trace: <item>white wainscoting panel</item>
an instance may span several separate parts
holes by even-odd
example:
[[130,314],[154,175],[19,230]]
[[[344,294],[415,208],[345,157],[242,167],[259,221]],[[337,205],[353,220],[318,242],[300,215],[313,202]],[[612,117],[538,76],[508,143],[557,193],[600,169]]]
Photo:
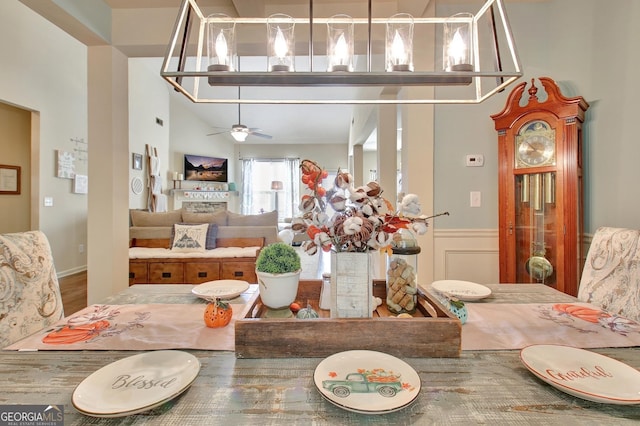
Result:
[[[499,237],[497,229],[436,229],[434,233],[434,280],[453,279],[471,281],[484,284],[491,283],[499,283]],[[586,254],[592,240],[593,234],[585,233],[583,243],[583,257],[580,261],[584,264]]]
[[483,284],[499,282],[499,264],[498,229],[436,229],[434,233],[434,280],[453,279],[471,281]]

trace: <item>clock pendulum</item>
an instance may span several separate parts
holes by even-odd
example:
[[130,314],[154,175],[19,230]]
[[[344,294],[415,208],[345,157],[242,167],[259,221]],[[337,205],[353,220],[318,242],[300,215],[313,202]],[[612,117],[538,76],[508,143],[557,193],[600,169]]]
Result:
[[525,265],[526,272],[533,278],[541,283],[545,283],[548,278],[553,274],[553,264],[545,257],[547,248],[544,239],[545,219],[544,210],[547,205],[554,202],[552,184],[552,173],[544,173],[541,178],[541,174],[525,175],[527,181],[533,181],[533,184],[529,183],[526,189],[532,188],[532,197],[522,197],[532,204],[530,210],[533,217],[532,221],[536,225],[530,229],[530,234],[531,248],[530,257],[526,260]]

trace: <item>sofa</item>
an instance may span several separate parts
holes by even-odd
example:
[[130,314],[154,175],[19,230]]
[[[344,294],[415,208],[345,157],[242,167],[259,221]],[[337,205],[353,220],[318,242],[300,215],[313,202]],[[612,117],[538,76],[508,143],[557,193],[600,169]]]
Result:
[[129,284],[196,284],[208,281],[223,279],[238,279],[254,283],[258,281],[255,275],[255,261],[260,249],[264,246],[278,241],[277,215],[275,211],[257,215],[243,215],[227,211],[220,211],[213,213],[195,213],[180,209],[168,212],[156,213],[139,210],[130,210],[129,249]]

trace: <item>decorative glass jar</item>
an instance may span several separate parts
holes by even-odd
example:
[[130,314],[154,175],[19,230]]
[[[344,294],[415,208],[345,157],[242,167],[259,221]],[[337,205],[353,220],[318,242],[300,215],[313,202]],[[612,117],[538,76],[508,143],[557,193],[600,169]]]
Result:
[[417,243],[417,241],[411,232],[407,230],[401,230],[394,236],[394,240],[392,244],[392,255],[387,257],[386,270],[386,290],[387,294],[386,301],[387,307],[390,312],[398,314],[415,312],[417,303],[417,294],[418,290],[417,283],[418,276],[417,269],[417,256],[421,250]]

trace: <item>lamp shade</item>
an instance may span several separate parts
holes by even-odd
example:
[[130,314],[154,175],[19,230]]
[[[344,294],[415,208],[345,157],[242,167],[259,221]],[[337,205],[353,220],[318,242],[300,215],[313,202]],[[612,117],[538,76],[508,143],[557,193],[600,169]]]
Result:
[[472,40],[473,30],[472,26],[473,20],[473,15],[469,13],[459,13],[451,17],[456,19],[444,24],[443,49],[443,62],[445,71],[473,71],[472,47]]
[[235,21],[230,17],[224,14],[212,14],[207,17],[207,49],[209,62],[208,71],[234,71],[234,61],[236,53],[235,28]]
[[273,14],[268,17],[267,27],[268,35],[268,59],[269,71],[294,71],[294,49],[295,43],[294,34],[295,22],[292,17],[284,14]]
[[332,16],[327,24],[327,47],[328,71],[353,71],[354,34],[354,29],[353,18],[347,15],[340,14]]
[[404,13],[401,13],[391,16],[389,21],[386,25],[386,46],[385,50],[386,64],[386,71],[413,71],[413,37],[414,21],[412,15]]
[[271,189],[274,190],[282,190],[284,186],[282,181],[272,181],[271,184]]

